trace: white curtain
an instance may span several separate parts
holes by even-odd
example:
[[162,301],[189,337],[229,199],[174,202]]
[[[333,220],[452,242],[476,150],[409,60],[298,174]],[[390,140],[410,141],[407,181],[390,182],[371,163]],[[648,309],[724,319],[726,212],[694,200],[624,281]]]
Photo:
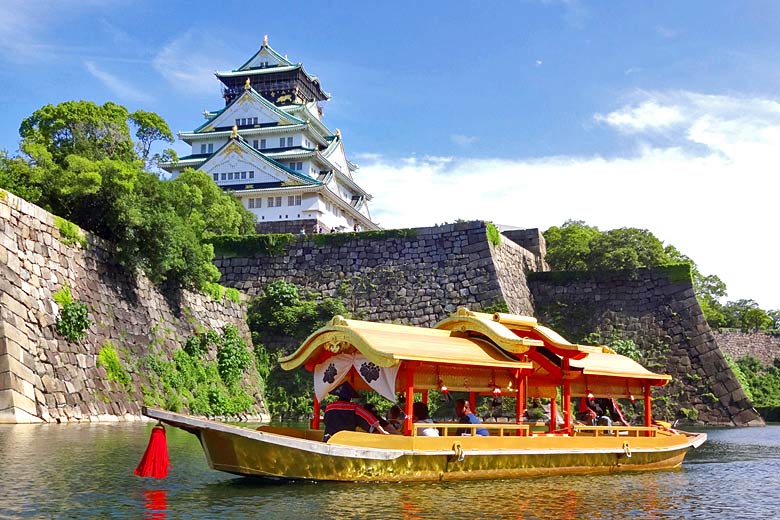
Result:
[[392,402],[396,402],[395,389],[395,383],[400,364],[387,368],[379,367],[360,353],[352,354],[340,354],[329,358],[325,361],[315,366],[314,371],[314,388],[317,399],[321,401],[326,395],[340,384],[353,366],[362,379],[375,391]]

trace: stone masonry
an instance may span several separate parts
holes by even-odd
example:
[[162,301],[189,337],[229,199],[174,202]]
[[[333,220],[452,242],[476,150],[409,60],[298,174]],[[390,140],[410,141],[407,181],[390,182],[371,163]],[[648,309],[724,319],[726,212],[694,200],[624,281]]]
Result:
[[720,347],[723,352],[732,356],[734,360],[747,356],[753,356],[763,363],[764,365],[771,366],[776,358],[780,358],[780,334],[770,334],[759,332],[723,331],[713,333]]
[[214,262],[223,274],[221,284],[238,289],[251,297],[259,294],[266,284],[277,279],[284,279],[323,297],[341,297],[355,317],[372,321],[393,321],[405,324],[430,327],[463,305],[477,311],[490,304],[506,301],[511,312],[530,315],[533,311],[524,273],[535,268],[536,259],[530,252],[505,239],[496,248],[487,241],[485,222],[466,222],[413,230],[413,236],[363,240],[358,236],[344,243],[339,243],[334,235],[334,244],[327,244],[330,234],[323,237],[324,245],[318,245],[314,236],[295,237],[283,254],[275,256],[258,255],[251,257],[218,257]]
[[[128,369],[133,382],[130,391],[107,379],[105,368],[96,366],[97,354],[106,341],[110,341],[124,363],[151,351],[167,358],[196,327],[219,328],[229,323],[236,325],[245,339],[249,338],[244,306],[228,302],[218,303],[203,295],[188,293],[162,293],[144,278],[129,276],[113,262],[110,245],[94,237],[88,237],[89,247],[65,245],[61,240],[52,214],[0,189],[0,423],[134,420],[139,416],[143,398],[139,389],[150,382],[148,375],[131,364]],[[57,334],[54,324],[59,312],[51,294],[68,284],[74,297],[88,305],[93,323],[84,342],[71,344]],[[262,402],[258,394],[258,413],[263,413]]]
[[615,338],[632,340],[650,362],[648,368],[670,374],[674,378],[671,383],[653,393],[661,408],[667,403],[666,411],[671,417],[686,418],[706,424],[731,425],[762,425],[763,421],[751,404],[726,361],[700,309],[689,279],[672,280],[668,269],[642,269],[635,273],[618,271],[599,273],[534,273],[529,282],[539,318],[573,340],[579,340],[589,332],[600,333],[602,338]]

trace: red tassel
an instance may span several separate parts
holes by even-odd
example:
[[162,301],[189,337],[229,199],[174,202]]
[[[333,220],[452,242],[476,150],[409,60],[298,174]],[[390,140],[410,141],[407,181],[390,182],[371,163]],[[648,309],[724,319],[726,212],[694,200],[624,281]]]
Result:
[[149,443],[145,452],[137,468],[135,469],[134,474],[141,477],[150,477],[160,479],[167,477],[168,471],[171,466],[168,455],[165,428],[161,425],[157,425],[152,429]]

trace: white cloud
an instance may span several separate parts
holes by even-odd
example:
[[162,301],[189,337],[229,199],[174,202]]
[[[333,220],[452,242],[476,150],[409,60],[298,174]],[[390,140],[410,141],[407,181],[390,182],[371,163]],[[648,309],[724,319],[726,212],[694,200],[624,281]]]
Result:
[[780,308],[780,285],[768,270],[776,255],[777,195],[780,191],[780,177],[776,172],[780,157],[780,109],[775,101],[680,92],[661,95],[646,94],[655,107],[644,114],[629,106],[614,112],[634,115],[626,120],[639,129],[654,130],[663,121],[672,121],[682,129],[678,140],[661,146],[638,143],[633,155],[618,158],[559,156],[536,159],[487,160],[463,158],[390,160],[377,157],[361,165],[358,180],[373,194],[372,215],[385,228],[422,226],[462,219],[483,219],[509,225],[544,229],[574,218],[604,230],[627,226],[648,229],[667,244],[673,244],[694,259],[705,274],[718,274],[729,287],[729,299],[753,298],[766,308]]
[[119,78],[97,67],[93,62],[85,61],[84,65],[88,72],[102,83],[107,88],[122,101],[131,101],[141,103],[152,103],[153,97],[132,87],[128,84],[126,79]]
[[660,105],[654,99],[632,107],[625,107],[606,115],[596,114],[593,119],[607,124],[625,132],[642,132],[651,129],[660,129],[675,125],[683,120],[683,116],[677,107]]
[[479,140],[476,136],[469,136],[461,134],[450,134],[450,140],[454,143],[462,147],[467,147],[472,144]]
[[[181,91],[199,94],[212,94],[219,89],[219,82],[214,76],[214,72],[224,63],[229,62],[224,57],[230,54],[228,47],[222,42],[204,34],[190,31],[175,38],[161,49],[153,59],[153,66],[168,82]],[[208,52],[203,51],[208,48]]]

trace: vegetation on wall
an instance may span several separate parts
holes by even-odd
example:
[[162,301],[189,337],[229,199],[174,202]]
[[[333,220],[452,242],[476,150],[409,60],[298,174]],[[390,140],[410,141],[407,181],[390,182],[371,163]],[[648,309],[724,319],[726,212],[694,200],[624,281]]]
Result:
[[55,322],[55,327],[58,333],[62,336],[69,342],[74,343],[82,340],[86,337],[88,329],[93,324],[89,317],[89,309],[87,305],[73,298],[69,287],[66,283],[63,288],[53,294],[53,298],[60,308],[58,317]]
[[54,219],[55,225],[59,231],[62,243],[69,245],[79,244],[82,248],[86,248],[87,244],[86,236],[81,231],[75,224],[67,220],[55,215]]
[[736,361],[732,367],[736,367],[739,371],[740,382],[756,407],[780,407],[780,358],[775,358],[772,364],[766,366],[753,356],[744,356]]
[[[187,338],[182,349],[176,350],[169,362],[158,354],[152,353],[142,357],[141,364],[152,376],[153,387],[142,387],[145,405],[159,406],[172,411],[187,409],[193,414],[209,416],[235,416],[248,411],[255,404],[255,400],[240,383],[251,365],[252,357],[235,326],[226,325],[221,332],[210,330]],[[216,348],[216,361],[209,360],[207,356],[211,348]]]
[[125,389],[129,388],[131,381],[130,376],[121,362],[118,354],[111,341],[106,340],[99,352],[97,358],[96,365],[105,368],[108,379],[119,384]]
[[494,224],[490,222],[486,222],[486,232],[487,238],[489,243],[495,247],[498,247],[501,243],[501,234]]
[[[278,359],[291,353],[311,333],[324,325],[335,315],[349,316],[347,309],[340,299],[329,298],[318,300],[312,294],[302,295],[295,285],[283,280],[276,280],[265,287],[263,294],[252,300],[249,305],[248,320],[255,347],[255,355],[259,371],[264,371],[266,375],[264,396],[266,405],[272,417],[297,418],[311,414],[312,398],[311,374],[302,369],[289,372],[281,369],[278,364]],[[269,346],[269,340],[273,341],[273,347]]]
[[[187,169],[174,180],[163,180],[147,169],[160,158],[169,160],[175,155],[167,151],[156,157],[149,154],[155,141],[171,141],[172,135],[166,123],[157,114],[141,111],[129,113],[125,107],[110,102],[100,105],[86,101],[71,101],[40,108],[22,122],[20,130],[20,155],[11,158],[5,153],[0,154],[0,186],[117,245],[115,259],[131,272],[139,268],[155,283],[167,283],[201,290],[206,282],[217,282],[219,273],[212,263],[214,252],[207,239],[218,234],[250,234],[254,232],[254,217],[233,195],[223,192],[207,174]],[[61,228],[62,235],[68,238],[69,230]]]
[[696,263],[673,246],[664,244],[649,231],[635,228],[625,228],[602,231],[581,221],[568,220],[561,226],[553,226],[543,233],[548,245],[546,259],[552,270],[567,272],[560,276],[574,276],[570,272],[620,269],[633,271],[639,268],[666,266],[672,283],[692,279],[695,293],[705,318],[712,328],[735,328],[747,331],[763,331],[780,327],[780,310],[763,311],[753,300],[739,300],[735,302],[720,303],[728,295],[725,283],[717,275],[705,275],[699,271]]
[[233,257],[238,256],[250,257],[258,255],[261,256],[279,256],[285,253],[287,246],[293,239],[295,235],[289,234],[260,234],[256,235],[220,235],[209,237],[208,242],[213,245],[215,254],[219,256]]

